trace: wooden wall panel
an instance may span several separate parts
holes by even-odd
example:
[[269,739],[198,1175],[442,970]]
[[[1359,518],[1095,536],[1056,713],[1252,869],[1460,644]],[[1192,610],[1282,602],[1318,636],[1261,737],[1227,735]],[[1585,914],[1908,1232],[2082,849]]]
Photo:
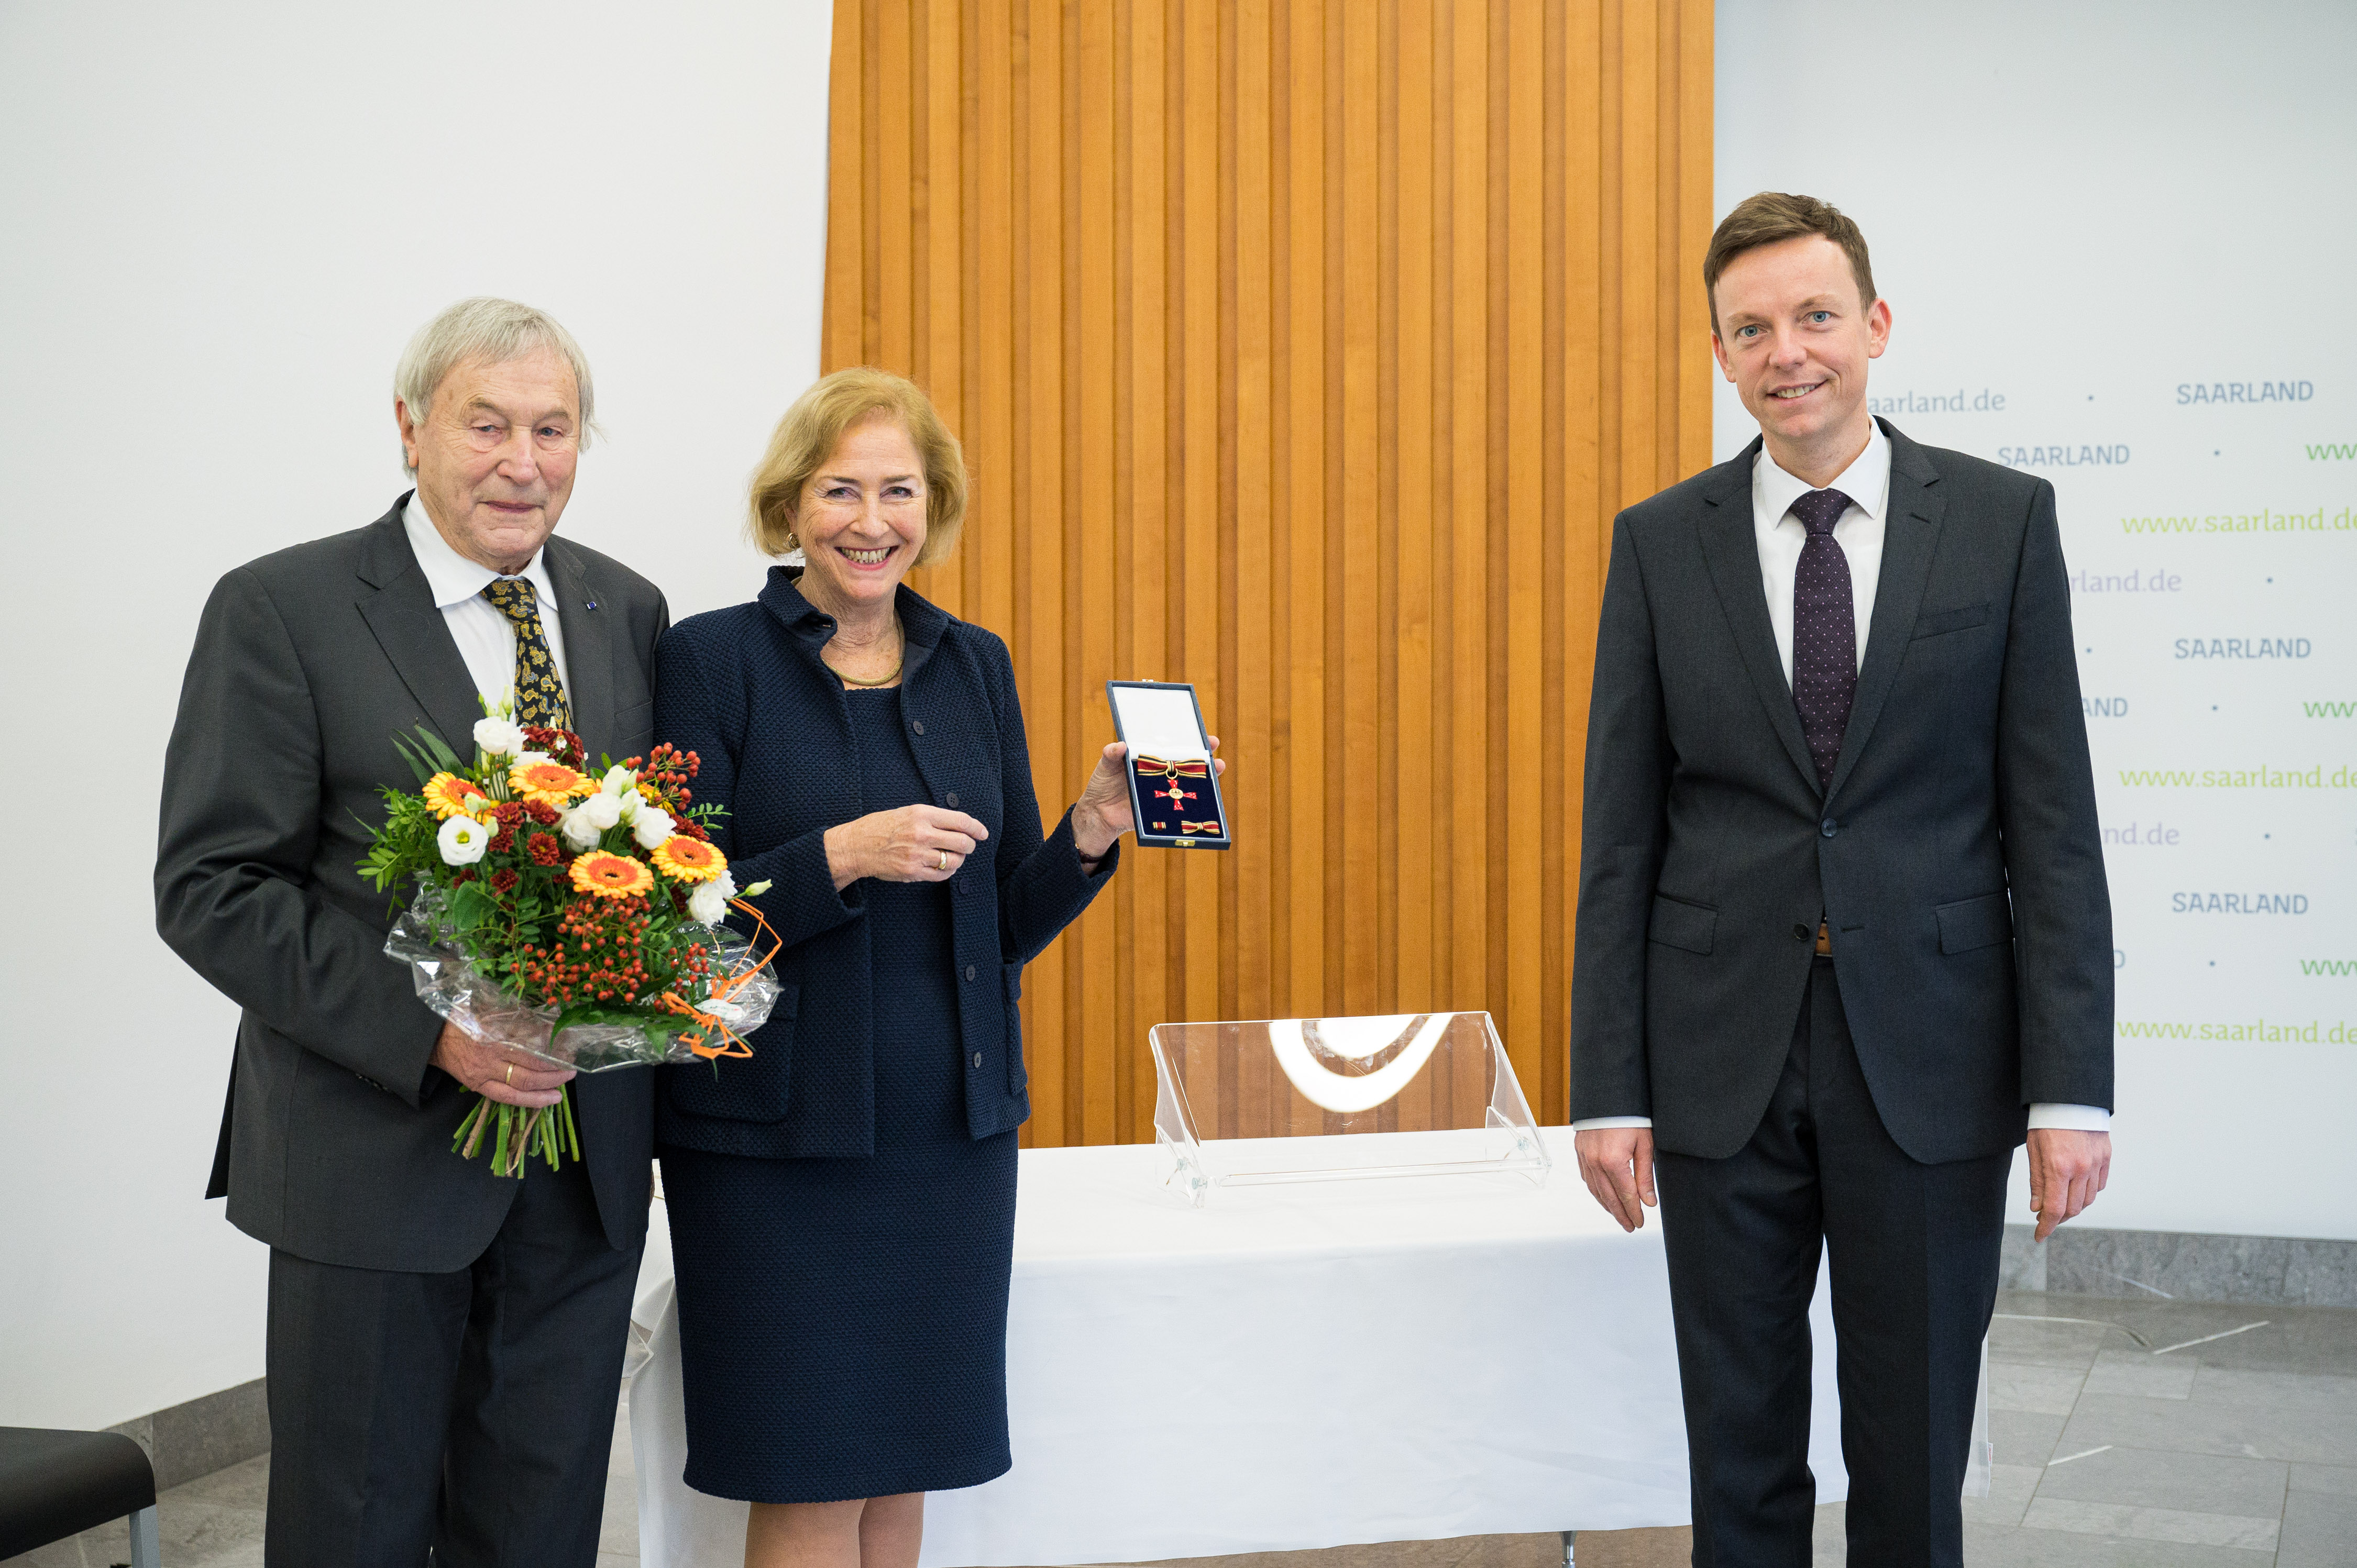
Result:
[[1156,1021],[1460,1008],[1491,1010],[1542,1119],[1563,1116],[1581,757],[1596,617],[1613,512],[1707,463],[1711,374],[1698,263],[1710,229],[1711,8],[1706,0],[838,0],[833,61],[824,365],[882,364],[925,384],[966,444],[974,499],[962,550],[914,585],[1013,648],[1042,804],[1069,801],[1111,729],[1102,682],[1116,676],[1194,681],[1229,759],[1233,853],[1128,852],[1116,886],[1028,974],[1024,1010],[1039,1144],[1149,1139],[1154,1084],[1144,1036]]

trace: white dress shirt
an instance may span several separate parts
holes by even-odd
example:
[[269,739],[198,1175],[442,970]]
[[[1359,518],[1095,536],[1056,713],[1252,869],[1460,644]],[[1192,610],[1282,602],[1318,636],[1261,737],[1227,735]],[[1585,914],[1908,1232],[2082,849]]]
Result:
[[[1781,468],[1763,447],[1755,458],[1752,478],[1753,522],[1770,619],[1789,692],[1792,680],[1795,576],[1808,531],[1789,508],[1803,495],[1820,488],[1841,490],[1852,502],[1835,523],[1833,536],[1848,564],[1854,604],[1857,655],[1862,668],[1878,581],[1889,502],[1891,449],[1878,423],[1870,422],[1869,442],[1857,458],[1826,487],[1815,487]],[[2100,1107],[2058,1103],[2034,1103],[2029,1107],[2029,1127],[2108,1132],[2111,1113]],[[1575,1131],[1618,1127],[1651,1127],[1649,1116],[1617,1116],[1578,1120]]]
[[[404,514],[404,530],[414,553],[481,698],[494,706],[509,700],[513,691],[517,639],[514,628],[504,613],[480,596],[484,587],[502,575],[457,553],[440,534],[417,495],[413,493]],[[517,575],[532,583],[540,610],[544,635],[569,698],[571,685],[554,583],[546,566],[544,546]],[[465,740],[452,736],[455,745],[465,746]]]
[[[1789,510],[1794,501],[1817,488],[1781,469],[1763,447],[1755,461],[1751,487],[1756,538],[1770,618],[1788,689],[1792,683],[1795,585],[1798,563],[1808,536],[1804,524]],[[1873,424],[1867,446],[1845,471],[1826,488],[1843,491],[1852,501],[1834,525],[1833,537],[1849,564],[1854,605],[1856,653],[1862,667],[1878,580],[1889,486],[1890,446],[1878,424]]]

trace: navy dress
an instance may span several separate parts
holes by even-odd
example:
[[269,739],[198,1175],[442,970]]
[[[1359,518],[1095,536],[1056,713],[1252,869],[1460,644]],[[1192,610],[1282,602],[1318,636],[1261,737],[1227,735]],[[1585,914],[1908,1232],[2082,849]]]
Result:
[[[685,1378],[689,1486],[712,1495],[771,1503],[827,1501],[973,1487],[1011,1467],[1005,1399],[1005,1334],[1016,1196],[1017,1133],[970,1133],[952,938],[951,883],[860,883],[872,969],[874,1155],[866,1157],[759,1158],[666,1145],[662,1157],[672,1229]],[[899,688],[848,692],[861,800],[869,811],[931,800],[909,747]]]

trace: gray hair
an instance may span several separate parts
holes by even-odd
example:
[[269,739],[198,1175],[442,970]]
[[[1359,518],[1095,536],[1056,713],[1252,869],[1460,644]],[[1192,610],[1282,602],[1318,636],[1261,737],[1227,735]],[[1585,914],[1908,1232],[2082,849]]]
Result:
[[[543,349],[552,350],[567,362],[575,380],[580,416],[578,447],[587,450],[594,429],[594,393],[589,364],[576,341],[554,317],[536,308],[497,297],[477,296],[449,306],[417,331],[402,355],[394,372],[394,393],[420,424],[428,417],[435,392],[449,371],[463,360],[476,358],[491,364],[507,363]],[[415,471],[404,451],[404,467],[414,478]]]

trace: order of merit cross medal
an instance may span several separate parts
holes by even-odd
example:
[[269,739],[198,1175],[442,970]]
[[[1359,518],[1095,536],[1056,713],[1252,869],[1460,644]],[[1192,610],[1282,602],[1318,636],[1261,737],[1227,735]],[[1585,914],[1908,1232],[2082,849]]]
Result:
[[1137,843],[1144,847],[1228,849],[1231,835],[1217,764],[1211,758],[1212,744],[1192,686],[1181,682],[1108,681],[1108,702],[1120,740],[1129,748],[1126,763]]

